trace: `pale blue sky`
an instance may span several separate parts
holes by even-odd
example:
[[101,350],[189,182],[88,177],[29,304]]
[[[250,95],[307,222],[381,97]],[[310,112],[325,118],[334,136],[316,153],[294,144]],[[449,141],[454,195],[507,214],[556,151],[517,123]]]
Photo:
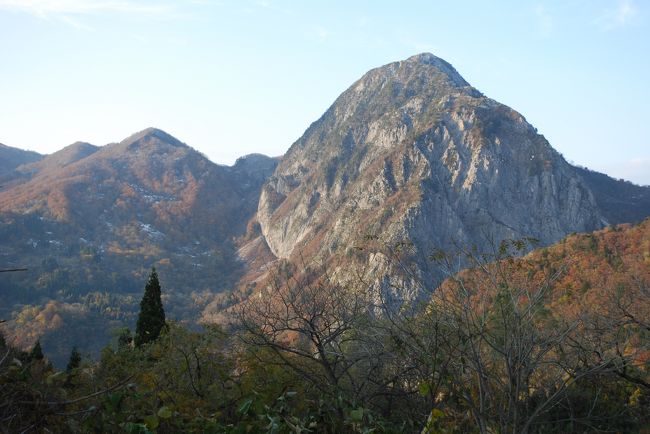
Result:
[[160,127],[220,163],[231,164],[237,157],[254,151],[279,156],[328,108],[335,98],[367,70],[426,50],[449,61],[470,83],[488,96],[519,110],[568,160],[643,184],[650,184],[650,3],[646,0],[488,1],[369,1],[51,0],[0,0],[0,143],[50,153],[79,139],[100,145],[119,140],[149,126]]

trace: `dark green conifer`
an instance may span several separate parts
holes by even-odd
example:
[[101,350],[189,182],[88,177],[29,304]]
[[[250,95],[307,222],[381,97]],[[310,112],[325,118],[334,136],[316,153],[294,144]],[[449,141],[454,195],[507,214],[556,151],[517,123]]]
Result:
[[140,346],[156,339],[165,325],[165,315],[161,299],[161,290],[157,274],[155,268],[152,268],[145,290],[143,298],[140,304],[140,311],[137,323],[135,337],[135,345]]
[[42,360],[44,359],[44,355],[41,348],[40,339],[39,339],[34,346],[31,351],[29,356],[30,360]]
[[75,369],[79,368],[81,361],[81,355],[78,350],[76,346],[74,348],[73,346],[70,356],[69,361],[66,368],[66,372],[69,373],[73,371]]

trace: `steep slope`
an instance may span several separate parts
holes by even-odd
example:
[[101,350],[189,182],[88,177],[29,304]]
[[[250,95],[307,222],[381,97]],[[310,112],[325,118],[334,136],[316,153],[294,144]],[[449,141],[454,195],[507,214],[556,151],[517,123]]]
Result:
[[[274,166],[273,160],[262,156],[243,158],[233,168],[215,165],[196,151],[160,130],[149,129],[132,136],[119,143],[97,148],[82,144],[72,145],[34,164],[23,166],[17,170],[31,175],[28,180],[0,194],[0,211],[24,214],[37,213],[47,219],[82,227],[86,235],[99,243],[104,239],[130,238],[119,234],[127,227],[135,224],[140,234],[132,242],[122,241],[121,245],[149,244],[175,246],[191,237],[193,241],[222,241],[244,230],[247,220],[257,206],[256,190]],[[250,163],[256,170],[241,168],[254,158],[262,159],[264,163]]]
[[93,153],[100,148],[84,142],[77,142],[51,154],[43,156],[39,160],[20,165],[4,175],[3,181],[6,190],[10,190],[17,185],[25,183],[38,175],[42,175],[45,173],[52,173],[56,176],[60,169],[81,159]]
[[0,144],[0,180],[6,175],[14,170],[18,166],[40,160],[43,156],[35,152],[23,150]]
[[593,193],[596,201],[603,215],[610,224],[629,223],[639,222],[650,215],[650,186],[639,186],[627,181],[614,179],[604,174],[578,167],[576,169]]
[[[604,357],[606,351],[618,353],[621,358],[632,356],[639,359],[642,375],[647,385],[650,380],[650,329],[648,321],[650,311],[650,217],[638,224],[620,224],[589,233],[573,234],[550,246],[536,250],[522,257],[511,259],[508,254],[502,255],[502,261],[486,263],[484,267],[464,270],[444,282],[436,291],[446,292],[451,289],[450,296],[461,280],[465,287],[471,289],[472,301],[479,305],[489,305],[499,298],[498,291],[506,289],[534,294],[539,291],[546,291],[543,298],[538,301],[547,307],[546,313],[558,319],[557,324],[574,322],[583,334],[580,343],[587,348],[591,345],[595,346],[588,356]],[[444,303],[444,299],[433,293],[433,299]],[[523,296],[518,302],[527,303],[530,299]],[[629,366],[628,373],[631,377],[636,369]],[[626,370],[624,364],[620,364],[622,371]]]
[[[10,276],[0,282],[0,318],[15,318],[20,342],[27,345],[45,332],[44,348],[63,357],[70,351],[68,344],[95,351],[105,345],[109,336],[102,336],[115,326],[132,324],[148,270],[155,264],[158,269],[170,318],[196,320],[202,306],[212,301],[213,295],[230,287],[245,273],[244,263],[240,261],[234,239],[245,234],[247,224],[256,211],[261,185],[276,167],[277,160],[260,155],[243,156],[231,167],[214,164],[201,154],[163,131],[150,128],[119,142],[100,147],[79,143],[70,146],[35,163],[16,168],[22,176],[0,192],[0,253],[4,264],[26,266],[30,271]],[[86,332],[70,328],[77,322],[87,325]]]
[[[446,62],[430,54],[423,54],[370,71],[343,93],[319,120],[315,122],[289,150],[263,189],[258,211],[261,230],[272,252],[278,257],[323,262],[335,255],[344,255],[366,234],[380,236],[388,244],[408,239],[416,245],[414,258],[419,258],[420,270],[426,273],[428,252],[434,247],[447,249],[456,243],[486,248],[492,239],[534,237],[544,244],[555,242],[568,233],[594,230],[603,226],[604,220],[588,187],[577,173],[519,113],[484,96],[470,85]],[[373,265],[381,276],[381,258],[375,257]]]
[[18,167],[16,171],[29,175],[33,175],[39,172],[57,170],[84,158],[95,152],[100,148],[85,142],[76,142],[52,154],[44,156],[43,158],[36,162],[25,164]]

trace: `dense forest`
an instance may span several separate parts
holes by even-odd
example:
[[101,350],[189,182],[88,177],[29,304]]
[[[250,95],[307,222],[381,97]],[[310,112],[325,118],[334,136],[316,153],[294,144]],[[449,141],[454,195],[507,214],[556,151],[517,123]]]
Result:
[[276,159],[258,155],[240,157],[233,166],[217,165],[195,150],[160,130],[149,128],[119,142],[100,147],[84,143],[75,143],[47,156],[32,156],[14,148],[0,147],[0,161],[10,163],[14,154],[23,157],[9,166],[0,163],[0,252],[2,266],[28,268],[28,272],[4,274],[0,282],[0,318],[9,320],[6,332],[19,348],[30,348],[39,336],[44,350],[56,366],[64,367],[71,345],[77,345],[81,352],[99,356],[101,350],[111,339],[110,330],[134,324],[143,283],[151,266],[155,265],[167,288],[164,299],[171,317],[198,323],[211,315],[204,311],[213,303],[218,304],[235,285],[246,269],[237,255],[237,238],[245,234],[247,223],[256,209],[261,185],[277,165]]
[[[98,361],[83,358],[72,345],[66,370],[55,370],[38,344],[29,352],[20,351],[3,339],[0,343],[0,428],[4,432],[80,432],[349,433],[391,432],[454,433],[648,432],[650,428],[650,218],[637,226],[615,226],[595,233],[569,236],[558,244],[521,256],[535,240],[505,240],[488,253],[469,248],[450,252],[433,251],[429,259],[449,277],[441,286],[417,301],[399,305],[390,301],[391,286],[418,284],[418,275],[409,275],[409,243],[381,245],[371,238],[358,254],[382,254],[405,274],[378,286],[366,281],[361,270],[357,284],[342,285],[319,266],[281,264],[262,291],[251,293],[230,309],[231,321],[225,326],[209,326],[195,332],[176,322],[161,322],[160,289],[151,274],[140,308],[137,331],[119,330]],[[461,272],[458,264],[472,266]]]

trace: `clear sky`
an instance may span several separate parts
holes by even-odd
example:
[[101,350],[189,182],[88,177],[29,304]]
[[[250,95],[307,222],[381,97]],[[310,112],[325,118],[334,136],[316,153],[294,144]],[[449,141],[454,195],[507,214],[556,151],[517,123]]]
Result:
[[410,1],[148,0],[0,0],[0,143],[48,154],[80,139],[98,145],[118,141],[151,125],[162,129],[201,151],[217,163],[230,164],[239,156],[254,152],[280,156],[328,107],[334,99],[367,70],[426,50],[450,62],[470,83],[488,96],[519,110],[569,161],[643,184],[650,184],[650,0],[486,1]]

